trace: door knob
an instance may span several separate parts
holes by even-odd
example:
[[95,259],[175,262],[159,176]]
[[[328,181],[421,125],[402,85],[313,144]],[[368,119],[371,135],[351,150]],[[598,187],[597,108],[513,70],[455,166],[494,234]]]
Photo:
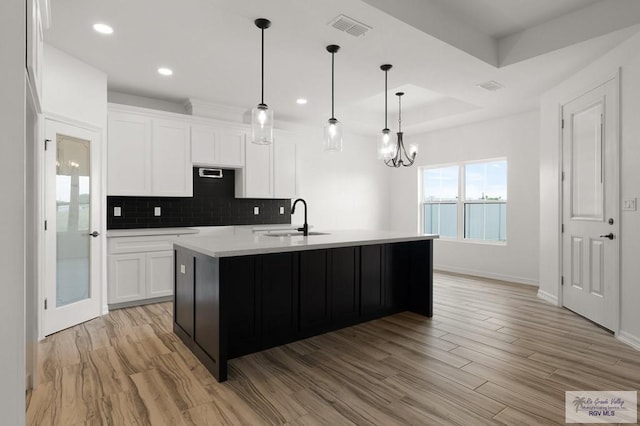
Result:
[[604,235],[600,235],[601,238],[608,238],[609,240],[613,240],[615,237],[616,236],[612,233],[611,233]]
[[97,231],[93,231],[92,233],[88,234],[90,236],[95,238],[99,236],[101,234]]

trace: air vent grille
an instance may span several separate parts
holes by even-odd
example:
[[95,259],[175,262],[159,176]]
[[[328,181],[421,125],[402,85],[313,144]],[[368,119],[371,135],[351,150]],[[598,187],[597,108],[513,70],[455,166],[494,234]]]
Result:
[[373,28],[369,26],[344,15],[340,15],[328,24],[332,27],[357,37],[364,35],[368,31]]
[[477,87],[479,87],[488,91],[496,91],[501,89],[505,87],[501,84],[495,81],[488,81],[483,83],[477,84]]

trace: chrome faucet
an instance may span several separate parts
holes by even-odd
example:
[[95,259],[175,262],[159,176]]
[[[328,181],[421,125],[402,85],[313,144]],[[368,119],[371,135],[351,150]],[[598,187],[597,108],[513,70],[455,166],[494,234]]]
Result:
[[295,210],[297,202],[302,202],[304,205],[304,222],[303,227],[297,229],[298,231],[302,231],[303,232],[303,236],[308,236],[308,232],[307,213],[307,204],[305,200],[300,198],[295,200],[292,206],[291,210],[291,214],[295,214]]

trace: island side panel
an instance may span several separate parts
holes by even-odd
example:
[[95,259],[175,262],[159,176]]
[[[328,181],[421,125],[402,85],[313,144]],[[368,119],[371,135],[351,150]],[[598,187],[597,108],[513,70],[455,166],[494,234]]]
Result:
[[411,242],[410,258],[409,297],[409,310],[416,313],[429,317],[433,316],[433,240]]

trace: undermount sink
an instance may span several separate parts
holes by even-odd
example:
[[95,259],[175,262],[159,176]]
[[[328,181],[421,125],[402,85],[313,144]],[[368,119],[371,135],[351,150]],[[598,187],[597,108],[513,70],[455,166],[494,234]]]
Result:
[[[268,233],[264,234],[265,236],[276,237],[286,237],[299,236],[303,236],[303,233],[298,231],[287,231],[289,232]],[[330,235],[330,233],[318,232],[314,232],[312,231],[308,233],[309,236],[320,235]]]

